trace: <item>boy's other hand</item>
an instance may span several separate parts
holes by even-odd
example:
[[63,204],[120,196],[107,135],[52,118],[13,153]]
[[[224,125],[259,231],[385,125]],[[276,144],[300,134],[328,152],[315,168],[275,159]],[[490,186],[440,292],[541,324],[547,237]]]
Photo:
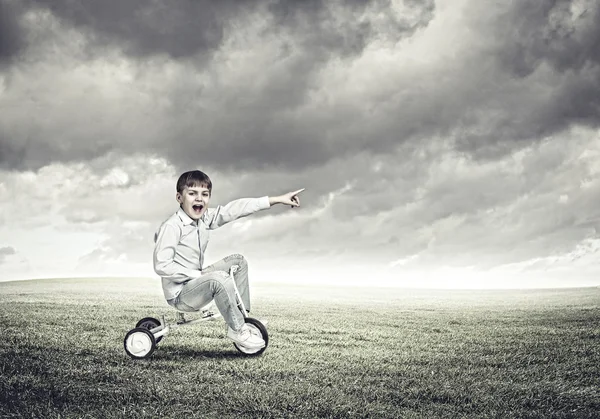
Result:
[[290,205],[292,208],[300,206],[300,202],[298,194],[305,190],[305,188],[304,188],[291,192],[275,197],[270,198],[271,205],[279,203],[286,205]]

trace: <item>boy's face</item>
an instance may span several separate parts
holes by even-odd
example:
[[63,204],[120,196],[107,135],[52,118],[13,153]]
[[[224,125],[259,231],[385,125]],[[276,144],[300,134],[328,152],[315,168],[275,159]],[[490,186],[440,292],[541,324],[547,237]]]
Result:
[[205,186],[193,186],[191,187],[185,187],[181,193],[177,193],[177,200],[186,214],[191,218],[195,220],[200,219],[207,209],[210,198],[210,192]]

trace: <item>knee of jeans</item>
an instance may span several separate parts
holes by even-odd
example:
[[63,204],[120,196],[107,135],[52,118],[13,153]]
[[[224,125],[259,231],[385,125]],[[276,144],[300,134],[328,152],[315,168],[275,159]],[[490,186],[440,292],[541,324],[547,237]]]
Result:
[[224,285],[231,279],[229,273],[224,271],[216,271],[211,274],[215,277],[214,278],[219,284]]
[[232,257],[231,258],[236,260],[240,268],[244,268],[247,267],[248,264],[246,259],[243,255],[239,254],[234,254],[230,256]]
[[229,294],[233,293],[235,289],[235,285],[230,275],[226,272],[219,271],[219,273],[214,277],[215,281],[214,280],[215,288],[215,293],[219,291],[223,291]]

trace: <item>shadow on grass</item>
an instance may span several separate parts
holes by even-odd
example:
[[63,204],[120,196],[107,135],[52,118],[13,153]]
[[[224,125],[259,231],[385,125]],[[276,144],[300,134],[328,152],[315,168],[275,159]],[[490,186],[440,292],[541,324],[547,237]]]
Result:
[[247,358],[248,356],[236,351],[228,350],[219,351],[215,350],[189,349],[181,349],[171,348],[159,349],[153,353],[149,359],[163,360],[167,361],[172,360],[180,360],[183,358],[195,358],[200,360],[204,358],[209,359],[234,359]]

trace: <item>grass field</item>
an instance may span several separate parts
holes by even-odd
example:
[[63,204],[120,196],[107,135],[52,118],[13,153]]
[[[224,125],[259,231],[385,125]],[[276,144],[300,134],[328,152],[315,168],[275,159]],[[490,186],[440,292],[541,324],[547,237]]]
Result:
[[174,312],[163,302],[157,281],[134,279],[68,279],[0,283],[0,417],[96,417],[246,417],[250,418],[313,417],[333,418],[356,417],[382,418],[487,417],[576,418],[599,417],[600,407],[600,288],[564,290],[494,291],[427,291],[392,289],[342,289],[260,284],[253,287],[254,316],[269,320],[270,345],[262,357],[245,359],[224,336],[224,322],[211,322],[178,329],[165,338],[150,360],[131,360],[123,350],[123,336],[141,317],[167,315],[172,321]]

